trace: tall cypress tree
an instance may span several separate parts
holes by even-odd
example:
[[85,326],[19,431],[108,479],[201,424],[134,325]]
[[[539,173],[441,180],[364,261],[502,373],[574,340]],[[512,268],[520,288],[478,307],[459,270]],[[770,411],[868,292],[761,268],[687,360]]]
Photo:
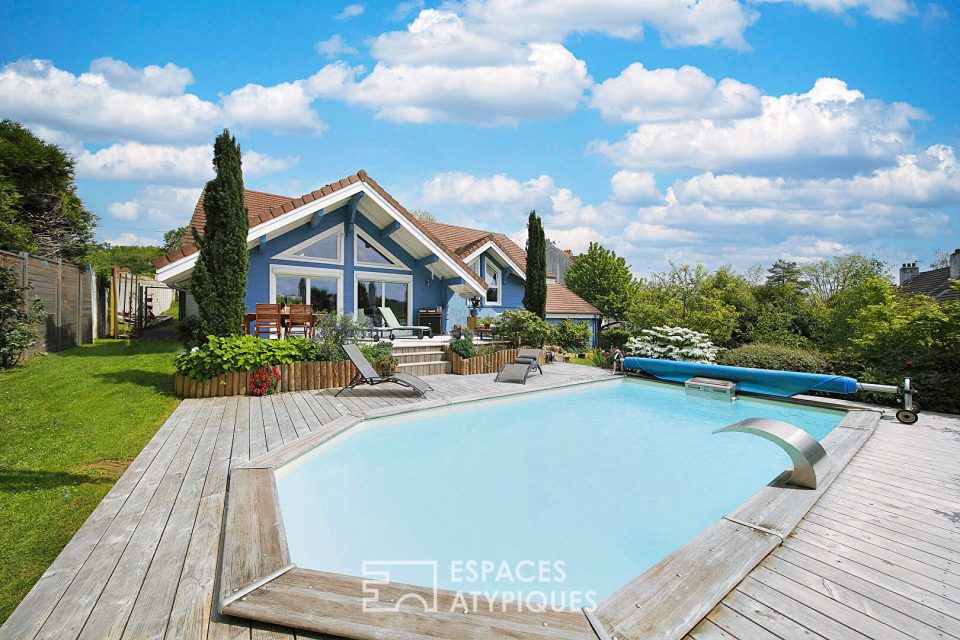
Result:
[[526,277],[523,304],[526,309],[545,319],[547,291],[546,282],[546,243],[544,231],[541,220],[533,209],[528,216],[528,236],[526,246]]
[[199,308],[198,336],[227,336],[241,333],[243,316],[245,312],[244,297],[246,293],[248,266],[247,236],[249,227],[247,208],[244,202],[244,192],[240,147],[226,128],[215,140],[213,162],[216,176],[206,184],[203,196],[205,219],[204,232],[201,238],[194,228],[194,239],[199,249],[199,256],[192,276],[191,289]]

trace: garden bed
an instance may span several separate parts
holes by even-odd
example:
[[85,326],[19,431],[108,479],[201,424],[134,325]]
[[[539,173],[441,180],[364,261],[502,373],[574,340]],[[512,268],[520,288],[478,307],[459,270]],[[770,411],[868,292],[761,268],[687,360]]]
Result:
[[[452,373],[460,375],[470,375],[496,372],[504,365],[514,362],[520,349],[512,348],[469,358],[463,358],[447,347],[448,357],[452,364]],[[538,359],[538,364],[542,365],[545,361],[545,353],[542,351]]]
[[[279,392],[346,387],[357,372],[356,367],[348,360],[343,361],[307,361],[273,365],[280,373]],[[174,389],[176,396],[184,398],[197,398],[248,395],[248,384],[255,371],[234,371],[214,376],[207,380],[197,380],[177,373],[174,379]]]

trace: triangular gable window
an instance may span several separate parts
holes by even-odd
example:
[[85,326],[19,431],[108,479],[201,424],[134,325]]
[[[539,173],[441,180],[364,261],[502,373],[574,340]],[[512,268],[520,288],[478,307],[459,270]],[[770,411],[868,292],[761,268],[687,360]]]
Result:
[[335,226],[292,247],[273,257],[284,259],[311,262],[318,262],[342,264],[343,255],[343,234],[340,226]]
[[354,260],[356,265],[396,269],[409,269],[399,259],[365,233],[357,230],[355,237],[355,255]]

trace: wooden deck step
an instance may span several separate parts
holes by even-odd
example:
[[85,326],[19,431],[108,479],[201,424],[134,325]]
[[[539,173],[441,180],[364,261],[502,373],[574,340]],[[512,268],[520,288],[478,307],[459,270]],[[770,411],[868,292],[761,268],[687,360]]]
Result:
[[402,373],[407,373],[419,376],[444,374],[451,373],[452,367],[452,363],[445,360],[433,360],[435,361],[404,363],[398,363],[398,371]]

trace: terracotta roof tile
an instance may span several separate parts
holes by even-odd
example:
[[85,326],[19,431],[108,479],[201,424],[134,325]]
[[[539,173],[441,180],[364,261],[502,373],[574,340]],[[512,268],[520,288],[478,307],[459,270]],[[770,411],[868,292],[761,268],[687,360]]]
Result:
[[560,283],[547,283],[547,297],[546,310],[547,314],[586,314],[599,315],[600,312],[592,305]]

